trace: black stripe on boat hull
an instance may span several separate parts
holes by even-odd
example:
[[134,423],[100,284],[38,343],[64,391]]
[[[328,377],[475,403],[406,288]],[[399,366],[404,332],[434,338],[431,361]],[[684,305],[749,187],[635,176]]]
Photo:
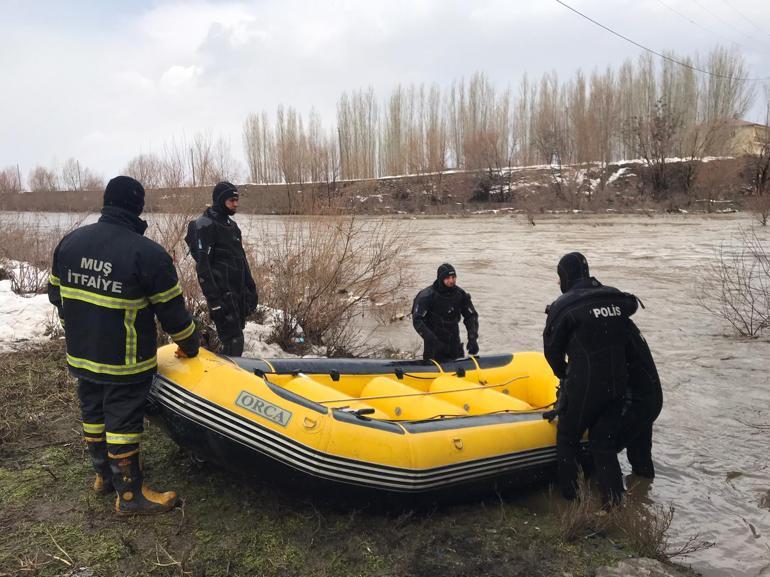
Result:
[[423,470],[409,470],[333,456],[311,448],[195,395],[162,377],[157,378],[152,394],[162,408],[162,412],[172,435],[179,444],[190,446],[190,442],[212,433],[302,473],[334,482],[355,485],[382,491],[419,493],[511,474],[517,471],[553,467],[555,463],[555,447],[548,447]]

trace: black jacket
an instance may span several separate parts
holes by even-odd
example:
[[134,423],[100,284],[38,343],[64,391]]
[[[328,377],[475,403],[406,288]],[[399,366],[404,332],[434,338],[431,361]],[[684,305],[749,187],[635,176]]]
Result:
[[203,215],[188,225],[188,231],[185,239],[196,264],[197,275],[203,293],[210,308],[222,307],[225,311],[242,319],[255,310],[257,303],[257,292],[243,247],[241,232],[235,221],[215,208],[208,208]]
[[591,388],[595,398],[610,399],[619,399],[624,396],[628,377],[626,362],[626,346],[629,317],[636,312],[638,304],[635,296],[601,284],[594,277],[578,280],[560,297],[549,306],[544,335],[544,354],[556,376],[564,380],[567,393],[572,387]]
[[105,206],[98,222],[77,229],[64,237],[54,251],[52,268],[48,288],[49,301],[57,307],[65,329],[68,365],[75,376],[98,382],[115,384],[140,382],[150,378],[157,368],[156,315],[162,327],[187,354],[194,355],[198,349],[198,337],[194,322],[186,309],[178,279],[171,257],[160,245],[142,236],[147,224],[125,209]]
[[460,317],[462,317],[467,330],[469,341],[476,341],[478,337],[478,315],[472,303],[470,294],[458,286],[448,288],[437,279],[432,285],[419,292],[413,301],[412,314],[414,328],[424,340],[424,351],[423,358],[442,361],[463,357],[464,353],[460,339],[459,328]]

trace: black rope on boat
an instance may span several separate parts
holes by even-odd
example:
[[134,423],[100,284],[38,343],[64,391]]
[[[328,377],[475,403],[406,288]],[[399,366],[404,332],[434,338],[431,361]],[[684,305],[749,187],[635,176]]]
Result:
[[440,414],[424,419],[415,420],[413,419],[379,419],[383,421],[396,423],[405,422],[417,423],[426,422],[437,419],[454,418],[473,418],[504,413],[521,414],[528,414],[537,413],[555,404],[555,402],[544,406],[528,409],[504,409],[476,415],[462,414]]

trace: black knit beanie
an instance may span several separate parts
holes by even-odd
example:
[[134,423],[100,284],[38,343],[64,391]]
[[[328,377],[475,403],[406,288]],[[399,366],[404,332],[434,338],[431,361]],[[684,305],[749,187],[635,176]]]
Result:
[[215,185],[212,191],[212,206],[225,212],[227,212],[225,205],[225,201],[231,198],[238,198],[239,196],[238,189],[231,182],[223,181]]
[[438,267],[437,272],[437,280],[441,281],[450,276],[456,276],[456,272],[454,267],[448,263],[444,263]]
[[105,188],[103,200],[104,206],[110,206],[119,207],[127,210],[138,216],[142,213],[144,207],[145,191],[141,183],[134,179],[128,176],[119,176],[110,180]]
[[581,252],[572,252],[563,256],[560,260],[557,267],[557,271],[560,281],[560,286],[562,293],[565,293],[573,287],[579,280],[590,278],[589,269],[586,257]]

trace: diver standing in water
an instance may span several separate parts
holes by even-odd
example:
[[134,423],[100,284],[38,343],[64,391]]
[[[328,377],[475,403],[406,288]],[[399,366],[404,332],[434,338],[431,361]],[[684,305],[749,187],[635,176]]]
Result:
[[662,387],[654,360],[648,345],[635,323],[629,319],[626,353],[628,372],[628,379],[625,403],[622,417],[620,433],[620,448],[626,447],[627,457],[634,475],[650,479],[655,478],[655,470],[651,454],[652,446],[653,424],[661,412],[663,403]]
[[559,261],[557,269],[562,295],[547,308],[548,315],[543,335],[545,356],[555,374],[562,382],[560,389],[557,432],[558,483],[562,494],[568,501],[577,497],[577,459],[580,441],[587,429],[589,437],[589,448],[594,461],[604,506],[609,507],[620,502],[624,490],[622,476],[617,456],[618,437],[628,378],[626,362],[626,346],[629,317],[635,313],[638,305],[635,296],[604,285],[590,275],[586,258],[578,251],[566,255]]
[[187,310],[171,257],[160,245],[143,236],[148,224],[138,216],[143,212],[145,192],[140,182],[127,176],[119,176],[109,181],[104,191],[104,205],[97,223],[81,227],[65,236],[55,249],[48,287],[48,298],[57,309],[64,328],[69,370],[77,379],[84,437],[96,475],[94,490],[105,495],[117,491],[116,510],[118,514],[147,514],[164,512],[173,508],[177,499],[175,492],[155,492],[145,485],[140,455],[140,443],[143,431],[145,400],[157,369],[156,316],[163,328],[180,347],[179,356],[195,357],[199,349],[199,336],[191,316]]
[[461,316],[466,327],[468,336],[467,351],[469,355],[475,355],[479,353],[478,340],[478,314],[473,305],[470,295],[456,284],[456,270],[451,264],[445,263],[438,267],[436,280],[428,287],[420,291],[414,299],[412,308],[413,326],[424,341],[423,360],[448,361],[464,356],[463,346],[460,340],[459,326]]
[[244,330],[246,317],[256,310],[258,299],[256,286],[251,273],[243,246],[241,231],[231,216],[236,214],[239,202],[238,188],[228,182],[220,182],[212,189],[212,205],[197,219],[189,223],[185,240],[196,263],[197,277],[208,306],[210,317],[215,324],[220,342],[222,355],[241,356],[244,348]]

